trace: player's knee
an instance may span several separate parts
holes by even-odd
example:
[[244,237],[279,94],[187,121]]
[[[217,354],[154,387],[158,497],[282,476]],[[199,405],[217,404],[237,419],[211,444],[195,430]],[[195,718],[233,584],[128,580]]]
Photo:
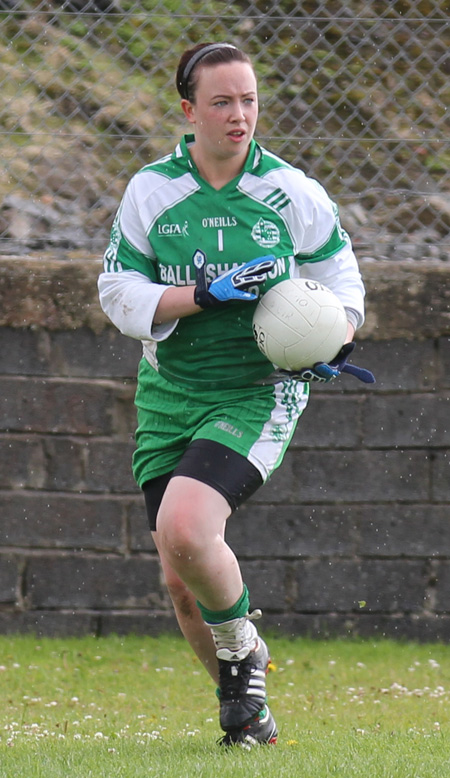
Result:
[[187,561],[195,555],[204,545],[204,540],[199,530],[193,517],[187,514],[180,507],[180,510],[171,512],[161,511],[158,516],[157,525],[158,535],[159,541],[166,557],[171,564],[176,564],[181,560]]

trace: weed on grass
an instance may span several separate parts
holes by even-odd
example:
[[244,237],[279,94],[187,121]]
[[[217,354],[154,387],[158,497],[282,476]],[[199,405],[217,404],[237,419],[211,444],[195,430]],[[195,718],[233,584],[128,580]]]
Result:
[[268,681],[270,704],[279,726],[279,745],[260,747],[250,752],[216,746],[220,734],[215,687],[182,638],[167,636],[156,638],[134,636],[59,640],[19,636],[0,638],[0,778],[91,778],[138,778],[152,776],[176,778],[244,778],[262,776],[324,778],[331,776],[369,776],[378,778],[448,778],[450,771],[450,662],[446,646],[372,641],[317,641],[271,638],[270,645],[274,659]]

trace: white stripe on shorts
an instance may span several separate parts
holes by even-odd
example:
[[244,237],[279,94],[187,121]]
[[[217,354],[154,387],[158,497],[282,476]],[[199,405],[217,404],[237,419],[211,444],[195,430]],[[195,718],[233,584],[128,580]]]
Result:
[[273,385],[275,404],[270,417],[264,425],[259,438],[253,445],[246,457],[259,471],[265,482],[281,462],[295,429],[297,421],[307,404],[309,394],[308,385],[300,381],[290,379]]

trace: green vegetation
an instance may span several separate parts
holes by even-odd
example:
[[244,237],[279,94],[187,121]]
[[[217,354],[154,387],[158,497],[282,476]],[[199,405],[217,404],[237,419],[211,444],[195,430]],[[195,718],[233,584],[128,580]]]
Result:
[[[259,79],[261,109],[257,135],[267,146],[320,180],[340,202],[375,192],[375,206],[370,213],[380,227],[388,223],[390,232],[427,227],[429,220],[421,221],[420,208],[404,209],[404,192],[445,192],[448,188],[446,114],[450,98],[447,51],[450,44],[447,0],[396,0],[391,3],[335,0],[326,4],[318,0],[235,0],[227,4],[220,0],[120,0],[121,13],[70,13],[61,4],[24,0],[18,11],[0,11],[0,152],[6,171],[0,183],[0,200],[11,191],[39,198],[63,197],[89,209],[104,208],[108,221],[129,177],[145,163],[170,151],[184,128],[174,84],[175,67],[184,49],[204,40],[227,40],[243,47],[252,56]],[[401,217],[384,208],[387,192],[391,192]],[[448,235],[445,206],[437,219],[438,232]]]
[[120,637],[55,640],[20,636],[0,638],[0,778],[68,778],[108,778],[112,775],[125,778],[156,776],[179,778],[196,775],[201,778],[263,776],[319,778],[369,775],[373,778],[447,778],[450,765],[450,663],[447,646],[374,642],[289,640],[275,637],[270,641],[275,666],[268,679],[271,705],[280,728],[279,745],[246,752],[236,748],[224,752],[215,745],[219,731],[214,687],[184,641],[177,637]]
[[[46,175],[69,156],[80,158],[80,167],[85,166],[91,178],[92,200],[109,190],[115,198],[122,192],[124,183],[139,166],[173,147],[173,137],[179,137],[181,117],[173,104],[177,102],[173,79],[178,57],[189,43],[185,35],[188,20],[190,41],[201,41],[204,34],[204,18],[208,19],[208,37],[222,41],[227,17],[233,12],[233,5],[227,10],[219,0],[204,2],[173,0],[165,4],[164,12],[150,0],[140,4],[140,13],[126,13],[131,3],[124,3],[124,15],[73,15],[37,2],[23,2],[20,13],[0,13],[0,54],[2,61],[0,101],[0,154],[6,163],[9,174],[0,183],[0,196],[20,188],[42,197],[51,189]],[[86,144],[89,148],[89,159],[83,152]],[[74,194],[79,196],[79,187],[74,186]],[[119,175],[121,180],[111,183]]]

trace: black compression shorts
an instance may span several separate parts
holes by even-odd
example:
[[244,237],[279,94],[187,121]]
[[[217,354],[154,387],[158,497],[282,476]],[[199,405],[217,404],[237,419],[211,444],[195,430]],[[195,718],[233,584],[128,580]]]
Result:
[[160,504],[166,488],[172,476],[186,476],[197,480],[210,486],[220,493],[227,501],[233,511],[253,494],[263,484],[263,479],[258,469],[243,456],[222,444],[206,439],[195,439],[189,446],[178,464],[174,470],[148,481],[143,485],[147,514],[151,531],[156,531],[156,519]]

